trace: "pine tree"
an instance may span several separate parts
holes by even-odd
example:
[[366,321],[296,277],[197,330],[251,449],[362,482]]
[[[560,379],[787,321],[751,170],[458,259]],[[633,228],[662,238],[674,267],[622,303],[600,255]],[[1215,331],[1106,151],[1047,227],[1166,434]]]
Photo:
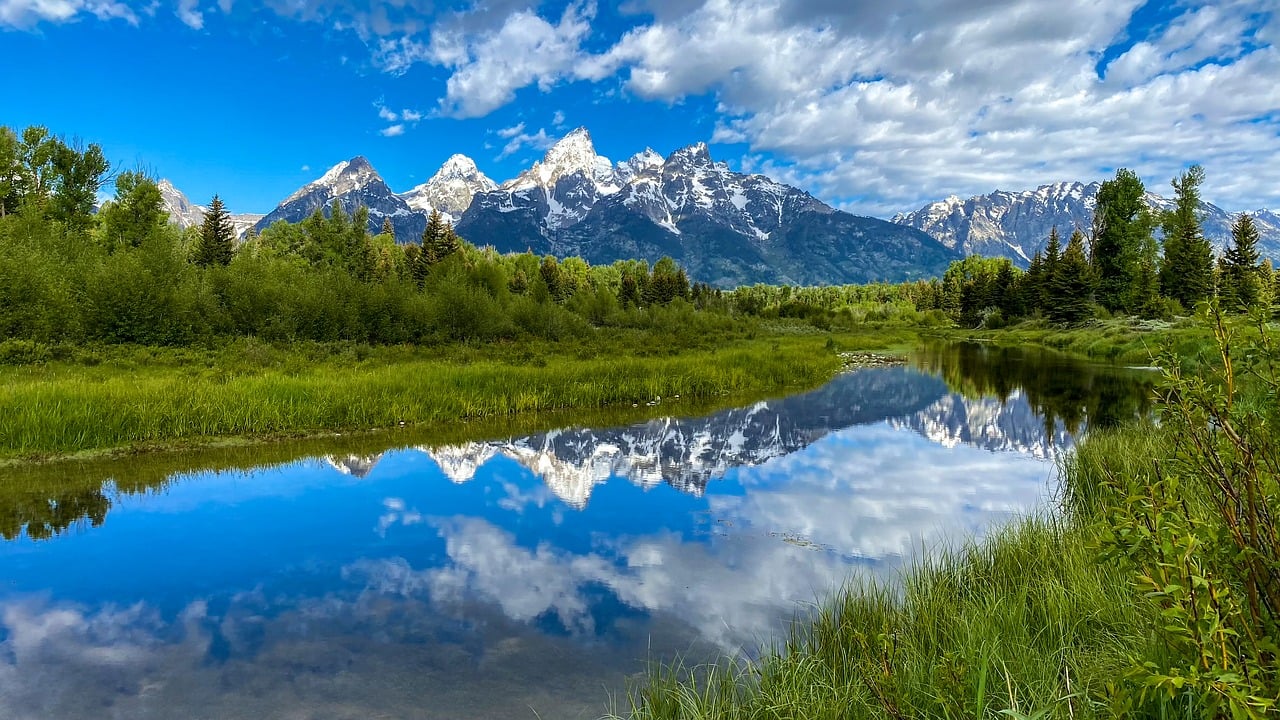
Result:
[[1145,186],[1133,171],[1123,168],[1117,171],[1115,179],[1103,182],[1097,194],[1097,205],[1094,217],[1094,240],[1091,260],[1097,284],[1097,302],[1109,310],[1135,311],[1132,289],[1142,261],[1141,255],[1146,239],[1150,237],[1153,226],[1150,212],[1143,199]]
[[1032,258],[1027,271],[1023,276],[1019,284],[1019,288],[1022,304],[1026,313],[1030,314],[1043,309],[1044,305],[1044,262],[1042,253],[1038,250]]
[[1258,304],[1260,292],[1260,255],[1257,248],[1259,234],[1251,216],[1242,213],[1232,225],[1232,244],[1220,260],[1220,294],[1223,306],[1230,310],[1243,309],[1247,310]]
[[1049,281],[1049,290],[1050,302],[1047,308],[1047,313],[1052,320],[1062,323],[1077,323],[1089,317],[1093,300],[1093,287],[1092,271],[1085,252],[1085,239],[1083,233],[1077,229],[1072,235]]
[[229,213],[218,196],[214,195],[201,227],[200,238],[195,251],[194,262],[200,267],[223,266],[230,264],[233,252],[235,234]]
[[422,258],[428,267],[433,266],[443,260],[447,253],[442,253],[445,247],[448,228],[441,215],[438,211],[433,209],[429,216],[428,222],[421,239],[422,247]]
[[380,233],[391,237],[394,242],[395,237],[395,231],[390,219],[390,217],[384,217]]
[[1160,272],[1161,291],[1166,296],[1179,301],[1186,310],[1193,310],[1196,304],[1208,298],[1213,290],[1213,249],[1203,234],[1199,210],[1200,200],[1200,188],[1204,180],[1204,170],[1198,165],[1194,165],[1172,182],[1175,193],[1175,208],[1164,215],[1162,225],[1164,236],[1164,257]]

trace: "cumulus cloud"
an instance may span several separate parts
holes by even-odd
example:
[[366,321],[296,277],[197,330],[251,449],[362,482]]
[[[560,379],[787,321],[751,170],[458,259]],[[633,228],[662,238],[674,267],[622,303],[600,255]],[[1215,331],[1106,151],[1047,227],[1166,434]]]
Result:
[[1179,6],[1172,19],[1147,27],[1133,19],[1141,1],[1063,0],[1048,13],[1038,1],[906,0],[890,9],[878,4],[775,0],[636,3],[636,25],[592,52],[585,49],[595,11],[590,5],[569,7],[557,22],[525,8],[513,9],[499,25],[438,23],[428,39],[384,38],[377,50],[383,66],[396,73],[422,61],[451,70],[439,111],[454,117],[480,117],[512,101],[518,89],[535,86],[545,91],[565,81],[621,79],[627,91],[640,98],[669,102],[709,94],[719,102],[714,141],[749,145],[744,165],[776,175],[854,210],[883,215],[948,194],[972,194],[1066,179],[1097,179],[1122,164],[1136,168],[1156,190],[1186,164],[1200,161],[1209,171],[1208,196],[1239,206],[1280,204],[1280,169],[1258,161],[1280,150],[1280,89],[1262,79],[1280,74],[1280,4],[1275,1],[1222,3],[1190,2]]
[[30,29],[43,22],[60,23],[76,20],[85,15],[90,15],[100,20],[122,20],[136,26],[138,22],[137,16],[129,6],[113,0],[0,0],[0,27],[8,27],[20,29]]
[[444,115],[460,118],[481,117],[510,102],[517,90],[534,84],[545,91],[563,79],[574,76],[573,68],[580,59],[582,42],[590,32],[590,22],[595,14],[594,4],[568,6],[555,25],[529,9],[513,13],[495,30],[473,33],[449,27],[433,30],[429,46],[418,50],[419,55],[452,70],[439,108]]
[[199,0],[179,0],[176,12],[177,17],[185,24],[192,29],[199,30],[203,28],[204,22],[203,14],[199,7]]
[[403,135],[405,131],[405,125],[401,123],[396,123],[381,130],[380,134],[385,137],[397,137]]

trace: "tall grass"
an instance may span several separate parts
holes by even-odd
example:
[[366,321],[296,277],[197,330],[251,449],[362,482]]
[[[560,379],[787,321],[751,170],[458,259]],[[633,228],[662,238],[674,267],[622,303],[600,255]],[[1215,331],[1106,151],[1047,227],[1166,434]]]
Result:
[[721,349],[688,351],[666,356],[595,356],[583,358],[558,353],[496,359],[421,358],[408,351],[401,357],[382,355],[352,361],[323,358],[301,365],[294,356],[258,369],[244,363],[225,366],[217,364],[53,364],[7,372],[0,380],[0,457],[23,457],[228,436],[302,434],[331,430],[365,430],[407,425],[430,425],[567,409],[623,407],[676,396],[694,400],[737,394],[773,392],[818,384],[838,369],[839,360],[821,338],[797,336],[734,342]]
[[903,575],[901,586],[852,585],[826,604],[812,622],[798,623],[787,638],[756,662],[728,661],[713,667],[658,666],[631,694],[625,717],[649,720],[792,718],[957,718],[1036,717],[1086,718],[1111,716],[1104,697],[1127,652],[1143,644],[1141,610],[1130,601],[1126,580],[1115,568],[1100,565],[1087,543],[1059,520],[1041,517],[1023,520],[980,544],[973,544],[919,561]]

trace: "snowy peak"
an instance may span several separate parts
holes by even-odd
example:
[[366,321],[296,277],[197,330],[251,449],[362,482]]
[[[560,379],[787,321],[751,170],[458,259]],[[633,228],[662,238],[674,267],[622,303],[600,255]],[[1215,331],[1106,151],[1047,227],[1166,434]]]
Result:
[[665,163],[698,168],[710,168],[714,167],[707,144],[703,141],[674,151]]
[[[1069,181],[1046,184],[1027,191],[997,191],[963,200],[953,195],[942,201],[931,203],[913,212],[897,214],[891,222],[921,230],[948,247],[965,253],[1007,257],[1025,267],[1035,252],[1044,248],[1051,228],[1065,235],[1077,227],[1087,232],[1091,226],[1100,184]],[[1219,250],[1229,245],[1231,225],[1239,215],[1202,201],[1200,209],[1205,234]],[[1256,213],[1260,235],[1259,249],[1264,255],[1280,261],[1280,225],[1269,224],[1266,214]],[[1173,200],[1148,190],[1143,199],[1156,212],[1174,208]]]
[[381,182],[381,178],[368,160],[362,156],[357,156],[349,160],[336,164],[318,179],[302,187],[281,204],[286,204],[318,190],[327,191],[330,197],[337,197],[357,191],[374,182]]
[[596,154],[590,135],[585,128],[578,128],[568,134],[549,148],[541,162],[537,162],[528,170],[501,187],[506,190],[516,192],[537,187],[552,189],[560,179],[579,173],[592,183],[600,194],[611,194],[619,189],[620,183],[610,160]]
[[448,222],[456,222],[470,205],[476,194],[496,190],[498,185],[480,171],[469,156],[455,154],[449,158],[429,180],[400,196],[412,209],[429,215],[433,211],[439,211]]
[[443,182],[451,180],[458,180],[471,181],[496,187],[494,183],[478,169],[475,163],[470,157],[460,154],[455,154],[448,158],[428,182]]
[[666,160],[662,156],[650,148],[646,148],[645,150],[618,164],[616,170],[619,177],[624,183],[629,182],[638,176],[651,171],[660,171]]

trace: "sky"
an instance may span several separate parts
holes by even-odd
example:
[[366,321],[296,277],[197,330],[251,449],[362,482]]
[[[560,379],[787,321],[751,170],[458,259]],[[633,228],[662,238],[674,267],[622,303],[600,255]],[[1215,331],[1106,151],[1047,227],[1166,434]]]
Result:
[[234,212],[264,212],[339,161],[364,154],[397,193],[423,182],[453,153],[464,153],[499,183],[516,175],[568,130],[587,127],[599,153],[618,162],[649,146],[664,155],[691,143],[708,142],[713,156],[737,170],[766,173],[847,211],[884,218],[948,196],[1027,189],[1058,180],[1106,180],[1119,167],[1135,168],[1150,189],[1168,195],[1170,179],[1193,162],[1206,167],[1205,198],[1229,210],[1280,209],[1280,0],[1155,2],[1132,0],[670,0],[535,2],[522,0],[0,0],[0,124],[18,129],[38,123],[65,137],[101,145],[117,169],[142,169],[171,181],[199,204],[218,192]]

